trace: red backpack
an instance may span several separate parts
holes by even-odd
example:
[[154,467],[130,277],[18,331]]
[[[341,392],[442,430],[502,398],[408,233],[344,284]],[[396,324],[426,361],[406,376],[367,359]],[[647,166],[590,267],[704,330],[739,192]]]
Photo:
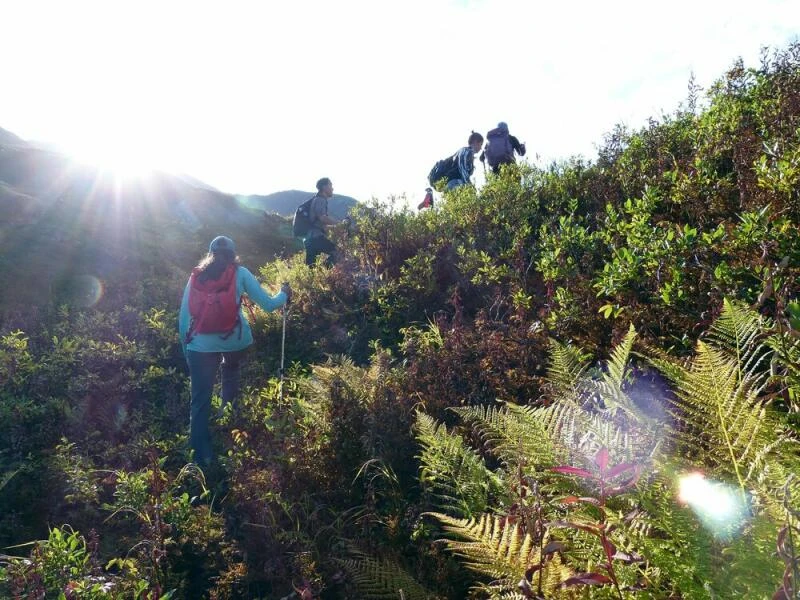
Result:
[[218,280],[199,281],[198,276],[201,271],[195,267],[190,278],[189,305],[189,311],[191,318],[191,322],[186,338],[187,344],[194,334],[202,334],[215,333],[221,334],[222,339],[227,339],[239,325],[239,335],[241,335],[240,309],[241,301],[237,296],[237,265],[233,264],[227,267]]

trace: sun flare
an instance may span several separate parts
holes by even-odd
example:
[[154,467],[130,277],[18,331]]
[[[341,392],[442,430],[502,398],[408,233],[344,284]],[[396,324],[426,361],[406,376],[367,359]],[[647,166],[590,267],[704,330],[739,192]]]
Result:
[[90,146],[82,145],[70,150],[70,154],[77,162],[98,168],[102,171],[110,172],[121,178],[132,178],[144,176],[158,167],[148,155],[145,149],[134,144],[127,144],[123,142],[115,142],[113,143],[102,143]]

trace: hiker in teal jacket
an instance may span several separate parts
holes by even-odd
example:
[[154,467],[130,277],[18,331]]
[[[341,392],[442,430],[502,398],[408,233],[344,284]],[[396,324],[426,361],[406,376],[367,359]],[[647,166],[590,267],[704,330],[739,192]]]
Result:
[[[286,305],[291,297],[291,289],[285,283],[278,294],[271,296],[264,290],[251,272],[240,264],[235,252],[234,242],[228,237],[218,236],[210,244],[208,254],[195,269],[184,291],[179,316],[179,331],[184,353],[189,367],[191,383],[190,442],[196,463],[206,467],[212,460],[211,442],[208,424],[213,387],[221,363],[221,394],[223,405],[233,401],[239,393],[240,365],[245,349],[253,343],[251,328],[241,309],[241,300],[243,293],[265,311],[270,312]],[[229,302],[238,313],[238,319],[234,313],[235,324],[231,331],[214,333],[202,332],[204,316],[190,314],[190,294],[193,278],[198,278],[195,287],[213,285],[217,282],[224,281],[226,277],[235,278],[235,298]]]

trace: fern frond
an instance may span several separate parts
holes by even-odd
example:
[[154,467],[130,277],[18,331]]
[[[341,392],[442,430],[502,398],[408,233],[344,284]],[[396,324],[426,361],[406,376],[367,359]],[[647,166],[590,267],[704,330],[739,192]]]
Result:
[[612,351],[611,356],[606,363],[606,368],[600,381],[588,381],[586,385],[590,392],[596,394],[602,401],[605,408],[613,413],[620,411],[626,414],[627,418],[641,424],[648,420],[635,405],[623,390],[623,385],[629,372],[629,361],[631,353],[637,334],[632,324],[623,339]]
[[647,361],[666,377],[668,381],[674,384],[682,379],[685,373],[691,367],[691,359],[680,359],[673,356],[658,347],[646,344],[642,344],[646,352],[644,356]]
[[448,432],[446,426],[436,422],[432,417],[418,411],[415,427],[415,435],[422,448],[419,458],[421,462],[420,479],[423,485],[437,500],[436,504],[439,509],[455,510],[459,515],[472,516],[486,511],[491,501],[495,501],[503,495],[502,479],[487,468],[483,460],[477,452],[466,444],[460,436]]
[[[442,523],[445,531],[457,539],[445,539],[448,548],[456,555],[464,559],[466,567],[482,575],[492,577],[493,581],[490,587],[495,593],[516,592],[516,587],[528,568],[540,562],[540,551],[529,534],[523,532],[519,524],[509,522],[507,518],[495,515],[484,514],[478,519],[458,519],[439,513],[429,513]],[[542,570],[542,589],[549,594],[554,591],[559,583],[570,576],[570,572],[561,562],[557,555],[552,560],[548,560]]]
[[[782,477],[797,461],[789,452],[780,452],[789,441],[777,416],[763,405],[760,398],[770,374],[760,367],[765,354],[756,341],[758,320],[742,309],[728,303],[723,324],[716,329],[715,339],[729,345],[725,350],[701,341],[697,345],[695,357],[686,367],[664,360],[651,360],[674,384],[676,396],[671,401],[675,408],[672,413],[680,426],[672,431],[680,453],[687,453],[722,475],[734,477],[743,493],[747,493],[750,486],[757,485],[762,492],[762,499],[770,505],[772,493]],[[737,354],[749,361],[746,369],[739,361]]]
[[550,359],[546,379],[552,389],[554,396],[559,397],[567,396],[571,397],[579,394],[579,384],[585,377],[588,366],[588,357],[578,348],[569,344],[563,344],[551,339],[550,346]]
[[485,589],[486,592],[491,600],[526,600],[526,597],[518,592],[505,592],[495,593],[490,589]]
[[[694,512],[688,507],[674,501],[680,484],[678,474],[685,470],[682,459],[670,459],[652,473],[647,484],[638,487],[636,500],[636,514],[625,519],[625,532],[639,552],[646,557],[652,572],[651,580],[656,588],[668,590],[685,598],[708,598],[710,589],[719,598],[755,598],[770,597],[762,591],[779,578],[774,573],[777,563],[772,556],[777,525],[764,515],[755,515],[732,540],[722,546],[711,530],[703,527]],[[692,547],[692,560],[687,562],[684,551]]]
[[712,325],[707,334],[708,342],[726,353],[737,362],[742,372],[751,372],[756,369],[756,365],[764,361],[769,353],[767,347],[759,342],[764,331],[771,327],[771,323],[759,313],[742,304],[725,299],[721,313]]
[[360,555],[355,558],[335,560],[349,575],[359,594],[359,598],[367,600],[427,600],[434,597],[395,561],[388,559],[378,559],[364,555]]
[[312,366],[312,377],[298,379],[298,386],[310,400],[319,401],[329,397],[333,389],[346,389],[350,395],[362,402],[368,401],[372,387],[382,376],[381,366],[373,365],[369,368],[359,367],[350,357],[342,355],[330,356],[325,363]]
[[748,465],[764,456],[767,449],[779,441],[778,424],[760,403],[758,397],[766,381],[766,374],[740,371],[740,365],[722,352],[702,342],[698,342],[697,355],[689,371],[684,371],[682,379],[676,382],[678,387],[676,404],[680,410],[679,416],[688,427],[678,435],[684,445],[695,450],[700,454],[710,454],[719,466],[734,474],[743,491],[748,479]]
[[496,579],[516,577],[523,573],[531,562],[536,562],[535,549],[530,535],[523,533],[518,525],[508,523],[506,518],[501,516],[485,514],[478,519],[456,519],[440,513],[433,515],[443,523],[445,531],[468,540],[462,541],[447,540],[448,547],[457,555],[468,560],[465,564],[468,568]]
[[586,365],[578,363],[578,351],[554,342],[552,346],[554,354],[552,384],[563,393],[554,397],[552,405],[544,409],[538,409],[534,419],[541,421],[556,445],[573,453],[577,451],[583,455],[604,446],[621,459],[640,458],[651,455],[654,448],[655,431],[659,426],[641,412],[623,389],[629,369],[629,361],[637,335],[632,325],[620,344],[613,349],[601,379],[593,380],[585,375]]
[[602,447],[607,448],[614,462],[631,462],[644,463],[653,457],[659,445],[661,426],[654,423],[639,424],[635,421],[628,421],[607,411],[600,410],[592,412],[568,402],[554,404],[548,407],[526,408],[531,414],[531,418],[540,422],[550,438],[555,448],[555,452],[561,464],[567,463],[577,465],[594,455]]
[[560,400],[546,407],[535,408],[534,414],[555,445],[560,448],[565,449],[577,448],[578,443],[585,433],[587,426],[588,416],[584,410],[577,404],[568,400]]
[[628,331],[622,341],[613,348],[610,359],[607,362],[607,368],[603,376],[604,381],[617,393],[621,393],[623,383],[628,371],[628,363],[633,345],[637,335],[634,326],[631,324]]
[[501,406],[479,406],[459,407],[451,409],[467,422],[471,423],[490,450],[508,466],[524,465],[528,467],[551,466],[555,463],[555,454],[553,446],[541,421],[533,410],[509,403]]

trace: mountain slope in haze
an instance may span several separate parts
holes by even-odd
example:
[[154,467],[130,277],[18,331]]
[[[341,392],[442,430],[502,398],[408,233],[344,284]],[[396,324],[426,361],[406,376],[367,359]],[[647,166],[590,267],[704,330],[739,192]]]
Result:
[[0,127],[0,145],[5,146],[27,146],[28,144],[23,140],[16,135],[11,132]]
[[[238,200],[247,206],[268,212],[275,213],[287,217],[292,217],[300,204],[312,197],[316,193],[297,190],[288,190],[265,195],[236,195]],[[350,209],[358,203],[357,199],[344,195],[334,194],[328,204],[329,215],[335,219],[341,219],[347,216]]]
[[[287,219],[245,206],[234,198],[186,177],[154,172],[135,178],[119,178],[112,173],[75,162],[64,155],[26,144],[3,129],[0,145],[0,242],[5,250],[0,255],[0,304],[5,312],[16,306],[37,305],[68,300],[74,279],[92,277],[103,286],[105,299],[117,299],[123,304],[126,297],[148,294],[147,279],[172,279],[176,290],[181,290],[191,267],[202,257],[211,238],[222,233],[235,239],[242,262],[253,270],[271,258],[300,251],[299,242],[292,237]],[[177,302],[176,298],[151,298],[152,302]]]

